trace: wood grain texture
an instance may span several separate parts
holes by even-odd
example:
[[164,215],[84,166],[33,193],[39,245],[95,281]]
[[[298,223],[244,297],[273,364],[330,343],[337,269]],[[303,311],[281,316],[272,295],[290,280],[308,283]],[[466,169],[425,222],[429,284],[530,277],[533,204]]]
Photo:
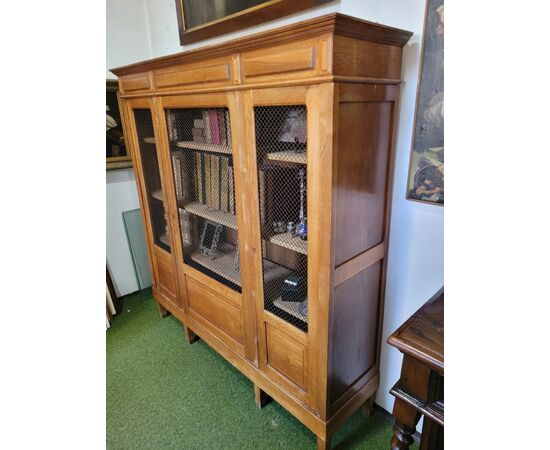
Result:
[[[163,193],[172,253],[154,247],[142,166],[136,157],[136,174],[154,280],[153,294],[161,308],[170,312],[254,382],[256,398],[264,393],[283,405],[318,436],[320,448],[329,448],[330,438],[337,428],[378,390],[381,328],[390,207],[393,145],[402,48],[410,33],[334,14],[251,37],[121,68],[119,84],[130,87],[120,98],[122,115],[128,116],[130,154],[140,156],[132,115],[133,108],[149,108],[152,112]],[[254,106],[278,106],[306,105],[308,151],[303,164],[307,169],[308,244],[307,253],[309,309],[307,333],[264,309],[262,245],[259,214],[258,177]],[[218,108],[229,108],[235,180],[236,220],[232,225],[239,229],[242,295],[184,262],[165,112],[166,108]],[[271,164],[287,164],[271,160]]]
[[357,274],[335,288],[333,307],[331,340],[333,345],[330,399],[333,404],[355,380],[359,378],[376,363],[376,338],[378,330],[378,314],[381,270],[382,266],[379,262]]
[[[337,266],[383,241],[384,218],[386,199],[387,166],[390,140],[390,125],[392,106],[391,102],[352,102],[340,104],[339,127],[340,140],[338,149],[335,221],[335,249]],[[356,124],[359,119],[361,125]]]
[[206,46],[199,49],[192,50],[112,69],[111,70],[115,75],[120,76],[142,72],[178,64],[184,64],[229,55],[236,52],[241,52],[259,49],[317,37],[329,34],[348,37],[360,40],[375,42],[398,47],[403,47],[413,33],[381,25],[337,13],[333,13],[248,36],[221,44]]
[[442,288],[388,338],[388,343],[397,348],[404,353],[411,355],[418,359],[441,374],[444,374],[444,317],[443,313],[444,307],[444,292]]

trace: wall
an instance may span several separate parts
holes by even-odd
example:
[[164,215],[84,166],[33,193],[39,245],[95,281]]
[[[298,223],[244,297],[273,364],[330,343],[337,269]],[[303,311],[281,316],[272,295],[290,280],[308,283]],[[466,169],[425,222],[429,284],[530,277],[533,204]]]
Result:
[[[135,291],[139,288],[123,223],[122,212],[140,207],[139,205],[133,169],[122,169],[107,172],[106,179],[106,200],[107,210],[106,225],[107,245],[106,249],[108,266],[118,295],[124,295]],[[108,0],[106,7],[106,79],[116,79],[109,69],[152,57],[146,4],[145,0]]]
[[[392,210],[391,240],[389,249],[381,366],[381,383],[376,402],[388,411],[392,410],[394,398],[387,393],[400,374],[401,354],[384,342],[389,335],[443,285],[443,208],[405,200],[405,195],[413,122],[425,4],[425,0],[414,1],[406,0],[343,0],[332,2],[306,12],[282,18],[266,24],[187,46],[188,49],[219,42],[335,11],[391,26],[413,31],[414,35],[404,49],[403,81],[400,101]],[[146,8],[149,19],[150,33],[150,46],[155,57],[181,51],[179,44],[176,13],[173,0],[146,0]]]

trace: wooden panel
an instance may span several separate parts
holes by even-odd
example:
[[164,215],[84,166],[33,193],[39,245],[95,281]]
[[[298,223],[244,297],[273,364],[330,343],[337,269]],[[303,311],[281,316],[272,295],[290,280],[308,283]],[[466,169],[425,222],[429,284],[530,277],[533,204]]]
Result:
[[168,254],[162,250],[155,247],[155,252],[157,264],[158,281],[158,285],[163,294],[169,298],[174,304],[179,305],[177,297],[177,287],[176,283],[174,263],[171,255]]
[[129,75],[121,77],[120,82],[121,90],[125,93],[131,93],[146,92],[151,91],[152,85],[150,72],[145,72],[147,73],[142,73]]
[[378,262],[336,287],[334,292],[333,311],[331,326],[332,349],[330,399],[332,404],[358,379],[376,363],[378,326],[378,312],[382,262]]
[[220,296],[203,284],[186,275],[186,280],[189,308],[226,333],[241,344],[245,341],[243,335],[244,327],[241,310],[231,302]]
[[267,364],[301,388],[306,390],[305,361],[305,350],[304,346],[293,339],[287,334],[267,322],[265,324],[266,329],[267,359]]
[[401,68],[402,48],[395,46],[385,45],[377,43],[357,40],[352,38],[340,36],[334,36],[333,47],[334,47],[333,64],[333,72],[336,75],[400,80],[401,76]]
[[334,232],[335,240],[335,262],[337,266],[383,241],[384,217],[386,201],[387,166],[389,151],[392,102],[353,102],[355,103],[340,103],[339,128],[339,141],[337,159],[336,199]]
[[291,44],[277,47],[267,50],[255,51],[243,53],[241,58],[243,79],[246,80],[251,79],[255,80],[262,77],[282,77],[286,79],[296,77],[310,76],[314,74],[315,70],[317,46],[317,41],[310,41],[297,44]]
[[225,59],[216,61],[210,61],[184,66],[175,66],[169,68],[154,70],[155,85],[160,92],[166,88],[173,88],[177,86],[187,86],[195,84],[202,84],[227,85],[232,83],[231,76],[231,72],[232,62],[230,57]]

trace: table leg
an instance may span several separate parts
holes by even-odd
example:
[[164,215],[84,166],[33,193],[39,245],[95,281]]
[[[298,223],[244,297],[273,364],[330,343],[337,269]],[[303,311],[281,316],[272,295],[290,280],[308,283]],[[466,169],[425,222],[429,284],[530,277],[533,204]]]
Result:
[[396,399],[394,405],[393,411],[394,421],[393,435],[391,441],[391,450],[408,450],[410,446],[414,443],[413,435],[416,430],[416,424],[418,423],[420,416],[416,409],[400,399]]

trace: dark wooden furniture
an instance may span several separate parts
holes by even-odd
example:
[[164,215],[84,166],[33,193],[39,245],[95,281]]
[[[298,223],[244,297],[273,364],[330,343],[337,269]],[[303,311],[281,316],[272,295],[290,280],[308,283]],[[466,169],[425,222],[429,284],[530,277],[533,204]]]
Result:
[[[121,108],[134,163],[153,276],[153,293],[162,315],[169,311],[185,324],[188,341],[200,337],[252,381],[257,404],[261,407],[269,395],[316,434],[319,449],[329,448],[330,437],[357,409],[375,395],[378,385],[386,258],[388,242],[394,133],[401,72],[402,48],[412,33],[336,14],[332,14],[240,39],[112,70],[119,77]],[[307,216],[307,241],[279,229],[303,215]],[[204,254],[204,242],[217,242],[215,252]],[[289,292],[307,300],[307,310],[297,303]]]
[[443,392],[444,368],[444,291],[442,287],[438,292],[396,331],[388,339],[389,344],[399,349],[404,354],[400,379],[390,391],[396,398],[393,411],[394,421],[394,433],[391,443],[392,450],[407,450],[413,442],[412,435],[422,414],[424,421],[420,450],[443,450],[444,405]]

